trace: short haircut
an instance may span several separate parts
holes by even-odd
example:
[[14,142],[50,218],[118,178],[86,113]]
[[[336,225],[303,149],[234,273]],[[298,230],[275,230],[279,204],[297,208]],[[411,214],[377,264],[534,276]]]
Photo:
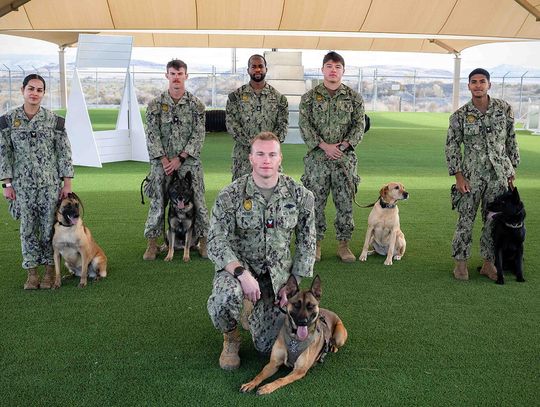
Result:
[[30,74],[26,76],[23,81],[23,89],[27,86],[30,80],[40,80],[43,84],[43,89],[45,92],[46,86],[46,84],[44,78],[38,74]]
[[182,68],[184,69],[187,74],[188,69],[187,64],[183,61],[178,59],[174,59],[170,61],[169,61],[166,66],[166,70],[168,73],[169,69],[169,68],[173,68],[177,70],[179,70]]
[[274,133],[270,132],[262,132],[258,134],[251,140],[251,146],[250,150],[252,149],[253,145],[256,141],[276,141],[280,146],[280,142],[278,138]]
[[251,64],[251,60],[254,58],[260,58],[264,61],[264,65],[266,68],[267,64],[265,57],[259,54],[255,54],[251,56],[250,57],[248,60],[248,68],[249,68]]
[[477,68],[472,71],[471,72],[468,77],[470,83],[472,76],[480,74],[480,75],[484,75],[487,79],[489,83],[490,79],[490,75],[488,71],[482,68]]
[[329,61],[337,62],[342,64],[343,67],[345,67],[345,63],[344,59],[341,55],[334,51],[330,51],[324,56],[323,61],[323,66]]

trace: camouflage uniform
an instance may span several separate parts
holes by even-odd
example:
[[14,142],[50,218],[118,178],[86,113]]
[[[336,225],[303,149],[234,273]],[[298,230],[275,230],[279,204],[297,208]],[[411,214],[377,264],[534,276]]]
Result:
[[265,131],[273,132],[282,143],[286,139],[288,124],[288,103],[286,97],[282,95],[274,88],[268,84],[257,94],[250,85],[246,84],[229,94],[226,106],[226,124],[227,130],[235,141],[232,156],[233,161],[232,166],[233,181],[243,175],[251,173],[252,169],[248,158],[250,151],[250,142],[259,133]]
[[20,233],[23,262],[21,266],[25,269],[35,268],[40,265],[54,265],[53,257],[52,240],[55,211],[63,177],[72,178],[74,174],[71,157],[71,147],[64,126],[64,119],[42,107],[30,121],[21,106],[0,117],[0,179],[10,178],[16,193],[15,210],[20,216]]
[[[255,186],[252,175],[245,175],[228,186],[220,192],[212,211],[208,244],[208,255],[215,265],[216,272],[213,283],[213,289],[207,305],[209,314],[215,327],[222,332],[229,332],[235,328],[240,317],[242,307],[243,293],[240,282],[224,269],[226,265],[234,261],[238,261],[250,270],[259,283],[261,291],[261,298],[255,305],[249,320],[250,329],[255,347],[260,352],[269,352],[274,342],[283,321],[283,315],[274,304],[275,295],[286,282],[291,273],[297,276],[311,276],[314,262],[315,248],[315,236],[313,194],[287,176],[281,175],[268,203]],[[290,253],[290,245],[293,235],[296,235],[294,256]]]
[[194,238],[203,237],[207,235],[209,225],[208,212],[205,200],[205,189],[202,165],[200,161],[200,153],[205,139],[205,108],[201,101],[188,91],[175,105],[167,90],[158,97],[149,103],[146,114],[147,124],[146,132],[147,138],[147,144],[151,165],[148,184],[145,191],[151,200],[149,211],[145,227],[144,236],[149,239],[159,237],[164,229],[165,209],[167,202],[166,189],[172,176],[166,176],[160,158],[166,155],[170,160],[184,151],[189,155],[177,171],[181,178],[189,171],[192,173],[193,179],[195,213]]
[[[488,108],[485,114],[480,112],[471,101],[456,111],[450,118],[445,151],[449,174],[454,175],[460,171],[470,184],[471,192],[462,194],[453,187],[452,192],[452,206],[457,208],[459,216],[452,244],[453,256],[455,260],[467,260],[470,256],[473,226],[478,208],[481,202],[483,225],[480,246],[481,256],[489,261],[493,261],[492,223],[486,220],[486,204],[508,189],[508,178],[515,174],[515,168],[519,163],[520,158],[514,130],[514,117],[511,106],[503,100],[490,98]],[[463,145],[463,154],[460,146]]]
[[[363,99],[358,93],[343,84],[337,89],[335,95],[331,96],[322,83],[301,96],[299,125],[303,139],[308,148],[308,153],[304,158],[305,172],[302,178],[303,185],[314,193],[315,198],[317,241],[323,240],[326,229],[325,208],[330,190],[336,209],[335,229],[338,240],[350,240],[354,229],[353,210],[352,206],[357,187],[360,179],[357,173],[357,158],[354,149],[361,140],[364,132],[365,120]],[[351,146],[339,160],[328,160],[324,151],[317,146],[322,141],[331,144],[347,141]]]

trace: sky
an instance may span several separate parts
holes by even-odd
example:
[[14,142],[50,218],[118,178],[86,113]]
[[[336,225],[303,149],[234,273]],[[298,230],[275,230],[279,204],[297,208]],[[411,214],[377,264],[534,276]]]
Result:
[[[461,54],[461,62],[462,72],[467,72],[477,67],[483,67],[487,69],[503,64],[520,65],[526,68],[540,69],[540,41],[490,44],[482,45],[466,49]],[[340,53],[345,57],[346,65],[359,66],[382,65],[395,65],[439,69],[454,71],[454,56],[447,54],[437,54],[389,52],[344,51]],[[133,48],[132,59],[136,59],[165,62],[173,58],[179,58],[184,60],[188,63],[206,64],[210,66],[215,65],[218,70],[230,68],[231,62],[231,52],[229,48],[213,49],[205,48],[201,49],[187,48]],[[56,58],[58,47],[54,44],[42,41],[4,35],[0,35],[0,67],[2,56],[17,54],[34,54]],[[305,68],[317,68],[321,66],[322,58],[326,51],[318,50],[303,50],[303,64]],[[263,53],[265,49],[237,49],[237,67],[241,69],[246,66],[248,57],[254,53]],[[76,49],[67,49],[65,58],[68,62],[74,60],[76,55]]]

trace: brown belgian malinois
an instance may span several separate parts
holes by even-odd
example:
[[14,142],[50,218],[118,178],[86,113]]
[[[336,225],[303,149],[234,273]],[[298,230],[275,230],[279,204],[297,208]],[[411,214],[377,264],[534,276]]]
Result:
[[319,307],[321,295],[321,282],[319,276],[315,276],[310,290],[300,291],[295,277],[291,275],[287,281],[286,288],[288,302],[286,310],[287,317],[272,349],[270,361],[253,380],[241,386],[240,392],[248,392],[256,388],[261,382],[275,374],[280,366],[284,364],[293,368],[291,373],[259,388],[257,394],[268,394],[305,376],[308,370],[328,352],[337,352],[339,348],[343,346],[347,339],[347,331],[339,317],[333,312]]
[[55,270],[55,280],[53,288],[59,288],[61,285],[61,257],[63,257],[66,266],[72,275],[80,276],[79,288],[86,287],[88,277],[97,279],[106,277],[107,273],[107,258],[103,251],[94,240],[90,231],[83,223],[81,215],[82,204],[78,196],[74,193],[70,193],[67,198],[62,199],[56,212],[56,222],[54,228],[53,243]]

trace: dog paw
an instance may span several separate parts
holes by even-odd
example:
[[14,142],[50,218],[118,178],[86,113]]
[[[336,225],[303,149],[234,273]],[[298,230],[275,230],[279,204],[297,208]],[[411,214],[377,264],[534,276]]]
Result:
[[173,260],[173,256],[169,255],[167,255],[164,260],[165,261],[167,261],[168,262]]
[[505,283],[504,279],[497,279],[495,283],[499,285],[504,285]]
[[60,278],[56,278],[51,288],[53,289],[57,289],[61,287],[61,280]]
[[392,259],[386,259],[384,263],[384,265],[391,265],[393,264]]
[[78,286],[78,288],[85,288],[87,286],[87,282],[86,281],[82,282],[84,281],[81,281]]
[[396,255],[395,257],[394,255],[394,260],[397,260],[398,261],[402,259],[402,256]]
[[362,261],[363,262],[367,260],[367,254],[368,256],[367,252],[362,252],[359,257],[359,261]]
[[260,387],[257,391],[257,395],[262,395],[269,394],[276,390],[276,387],[271,383]]
[[522,277],[517,277],[516,280],[518,282],[525,282],[526,280]]
[[184,262],[189,262],[190,261],[190,257],[188,256],[184,256],[183,259]]
[[248,382],[248,383],[243,384],[240,389],[240,392],[247,393],[245,392],[249,392],[255,389],[257,385],[252,382]]

